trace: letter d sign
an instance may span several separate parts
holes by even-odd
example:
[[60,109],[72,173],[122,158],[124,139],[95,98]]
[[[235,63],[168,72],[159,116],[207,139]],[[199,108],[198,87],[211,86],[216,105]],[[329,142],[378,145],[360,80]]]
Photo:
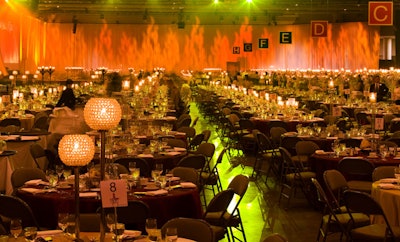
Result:
[[327,37],[328,27],[328,21],[311,21],[311,33],[312,37]]

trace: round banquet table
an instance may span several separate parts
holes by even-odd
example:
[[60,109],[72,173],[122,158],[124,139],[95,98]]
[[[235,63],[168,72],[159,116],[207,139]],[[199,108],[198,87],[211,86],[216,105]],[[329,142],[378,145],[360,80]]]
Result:
[[299,123],[303,126],[308,126],[314,123],[320,123],[320,122],[324,123],[324,119],[315,117],[315,118],[308,120],[291,120],[271,119],[263,119],[255,117],[251,117],[250,120],[254,123],[255,127],[255,129],[257,129],[261,132],[269,136],[270,132],[269,123],[271,122],[278,121],[282,121],[286,124],[287,128],[287,131],[292,132],[297,131],[296,127]]
[[[168,194],[160,196],[136,195],[133,193],[128,193],[128,200],[140,200],[144,202],[149,206],[151,216],[156,218],[160,227],[169,220],[176,217],[201,218],[203,213],[198,188],[189,189],[177,188],[168,192]],[[74,213],[75,209],[74,193],[73,189],[63,189],[56,192],[38,193],[31,193],[19,189],[16,195],[27,203],[31,208],[40,226],[50,229],[57,229],[57,217],[59,212]],[[95,213],[101,205],[101,199],[97,196],[95,197],[80,197],[80,213]],[[135,189],[133,192],[146,191],[142,189]]]
[[[337,166],[340,160],[344,158],[344,156],[335,157],[332,153],[333,152],[329,152],[329,154],[313,154],[311,157],[310,161],[310,165],[315,172],[316,172],[317,179],[319,182],[323,182],[323,175],[324,171],[332,169],[337,169]],[[363,157],[372,162],[375,166],[375,167],[382,166],[398,166],[400,163],[400,159],[397,159],[400,157],[391,157],[393,156],[387,157],[385,161],[381,157],[375,158],[371,158],[367,156],[363,155],[356,155],[362,157]]]
[[[384,189],[379,187],[379,181],[373,182],[371,194],[374,199],[380,204],[387,218],[390,225],[393,226],[400,226],[400,187],[396,187],[396,189]],[[374,217],[373,222],[376,223],[384,223],[383,217]]]

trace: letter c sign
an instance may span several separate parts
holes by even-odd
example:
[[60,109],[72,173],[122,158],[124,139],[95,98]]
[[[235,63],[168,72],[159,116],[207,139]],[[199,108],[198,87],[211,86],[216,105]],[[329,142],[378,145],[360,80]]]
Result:
[[368,24],[371,25],[384,25],[389,26],[393,25],[393,2],[379,1],[381,2],[370,1],[368,7],[369,5],[368,16]]
[[328,21],[311,21],[311,33],[312,37],[327,37],[328,29]]

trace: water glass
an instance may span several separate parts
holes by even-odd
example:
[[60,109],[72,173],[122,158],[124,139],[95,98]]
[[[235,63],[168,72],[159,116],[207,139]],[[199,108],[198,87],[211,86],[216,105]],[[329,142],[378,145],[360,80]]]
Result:
[[16,239],[18,238],[18,237],[22,232],[22,223],[21,219],[11,219],[10,224],[10,231],[12,236]]
[[128,167],[131,174],[132,176],[134,169],[135,171],[136,166],[136,162],[129,162]]
[[166,234],[165,241],[168,242],[176,242],[178,239],[178,235],[177,228],[175,227],[168,227],[166,230]]
[[394,169],[395,177],[397,180],[397,184],[400,185],[400,167],[397,167]]
[[115,236],[117,242],[120,241],[121,235],[123,235],[123,234],[125,230],[125,225],[122,223],[114,223],[112,226],[112,230]]
[[58,216],[58,227],[64,232],[66,232],[66,230],[68,226],[68,222],[69,214],[67,213],[59,213]]
[[26,239],[26,240],[30,241],[34,241],[36,239],[37,233],[37,228],[35,227],[26,227],[24,230],[24,235]]
[[145,228],[148,235],[149,240],[152,241],[157,241],[158,239],[157,224],[157,220],[154,218],[147,218],[146,221]]

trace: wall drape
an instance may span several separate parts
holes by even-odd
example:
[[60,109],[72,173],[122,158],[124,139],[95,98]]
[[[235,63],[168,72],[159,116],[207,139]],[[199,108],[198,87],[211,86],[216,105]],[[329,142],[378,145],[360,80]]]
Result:
[[[226,69],[227,62],[240,62],[241,70],[277,68],[296,69],[296,68],[355,69],[364,68],[377,69],[379,64],[379,27],[369,26],[365,23],[342,23],[328,25],[328,37],[322,38],[311,38],[310,33],[310,25],[253,26],[246,21],[239,25],[217,25],[207,26],[200,23],[193,25],[186,25],[184,29],[178,29],[176,25],[158,25],[154,24],[138,25],[114,24],[82,24],[78,22],[75,33],[73,33],[73,23],[62,24],[58,23],[46,23],[29,16],[22,16],[17,12],[11,12],[0,16],[0,52],[5,66],[15,68],[15,64],[22,71],[28,70],[32,72],[39,66],[50,65],[56,67],[55,78],[64,78],[65,72],[65,67],[82,67],[87,70],[94,69],[100,66],[104,66],[110,69],[119,69],[127,73],[129,68],[149,70],[155,67],[165,67],[167,71],[198,70],[209,67]],[[292,32],[292,44],[279,44],[280,32]],[[266,38],[270,41],[267,49],[258,49],[258,42],[260,38]],[[244,52],[243,43],[252,43],[252,52]],[[233,47],[240,47],[240,54],[233,54]]]

